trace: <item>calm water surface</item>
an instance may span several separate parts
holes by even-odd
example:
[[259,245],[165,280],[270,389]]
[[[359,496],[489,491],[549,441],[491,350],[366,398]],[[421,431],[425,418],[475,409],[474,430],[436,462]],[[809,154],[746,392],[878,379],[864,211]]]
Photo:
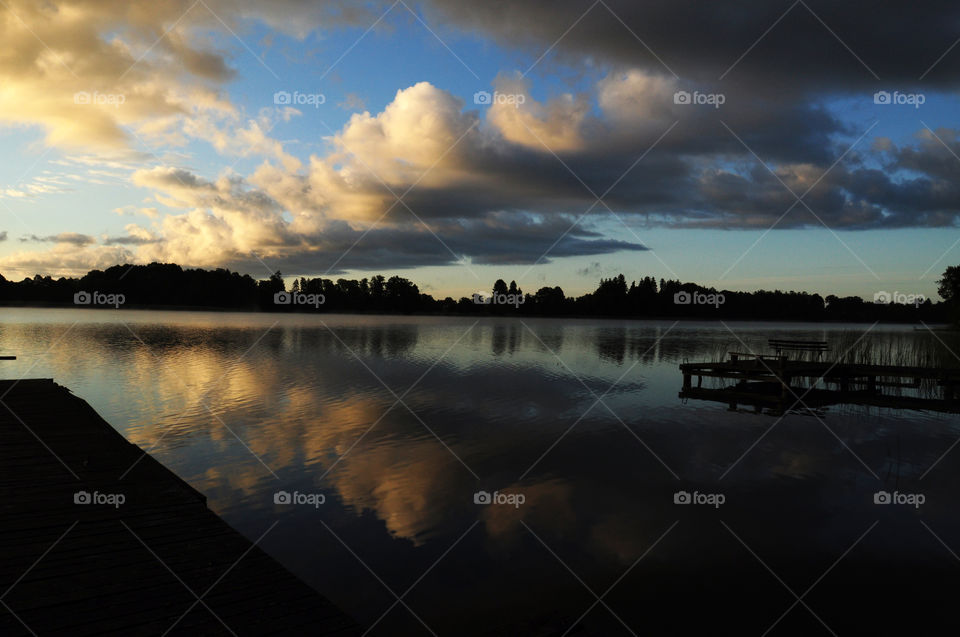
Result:
[[[866,332],[875,341],[910,342],[910,328],[861,325],[715,324],[627,321],[277,315],[226,313],[5,309],[0,312],[0,353],[16,353],[18,361],[3,364],[4,377],[51,377],[89,402],[111,425],[209,497],[209,506],[253,541],[263,535],[263,548],[378,634],[562,634],[583,616],[581,634],[683,634],[707,616],[719,626],[749,633],[850,633],[904,605],[896,620],[920,622],[937,614],[958,590],[960,527],[957,503],[960,419],[952,414],[845,406],[779,417],[717,403],[680,400],[679,362],[707,360],[718,351],[764,348],[769,337],[833,340]],[[873,504],[877,490],[924,495],[922,507]],[[320,506],[275,504],[277,491],[324,495]],[[677,491],[724,496],[720,506],[674,504]],[[522,496],[523,504],[477,505],[476,491]]]

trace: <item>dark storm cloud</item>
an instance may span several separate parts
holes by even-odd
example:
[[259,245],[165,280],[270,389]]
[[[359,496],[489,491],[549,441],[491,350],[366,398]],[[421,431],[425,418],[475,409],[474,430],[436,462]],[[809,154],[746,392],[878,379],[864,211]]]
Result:
[[[830,135],[850,131],[823,110],[812,106],[795,105],[779,110],[749,104],[719,113],[673,111],[677,120],[663,119],[641,130],[632,130],[598,119],[587,124],[591,134],[584,148],[553,154],[552,149],[477,145],[461,158],[466,169],[480,178],[476,183],[452,183],[439,187],[419,186],[404,199],[411,209],[424,218],[462,217],[471,218],[495,210],[582,213],[593,206],[596,212],[606,212],[605,206],[595,200],[606,192],[603,202],[617,213],[646,213],[668,209],[682,210],[685,203],[691,203],[691,195],[701,190],[698,161],[709,158],[745,160],[751,168],[760,166],[745,148],[743,142],[766,161],[821,163],[824,171],[845,149],[830,143]],[[396,218],[408,214],[400,205],[392,213]],[[743,139],[742,143],[724,126],[724,122]],[[644,155],[656,143],[654,151]]]
[[[542,214],[604,214],[639,215],[673,227],[748,228],[826,226],[839,229],[950,225],[959,206],[945,177],[956,168],[942,165],[952,154],[930,136],[903,147],[882,144],[871,150],[870,123],[860,128],[840,121],[811,98],[774,99],[743,94],[730,95],[721,109],[673,104],[673,83],[665,89],[635,90],[619,101],[604,98],[604,91],[630,85],[615,73],[598,86],[599,100],[606,110],[591,113],[578,124],[582,143],[560,150],[530,140],[525,144],[509,143],[478,131],[468,134],[458,147],[457,166],[471,178],[417,186],[389,215],[395,224],[411,218],[409,209],[425,220],[482,218],[491,211],[532,212]],[[876,174],[876,168],[889,168],[886,174]],[[949,131],[942,132],[947,140],[956,137]]]
[[[526,215],[501,213],[484,219],[467,222],[430,223],[428,228],[421,226],[375,228],[365,234],[344,222],[333,222],[320,234],[310,239],[309,250],[299,250],[288,256],[269,258],[270,266],[285,272],[313,272],[337,275],[349,270],[380,270],[423,266],[452,265],[462,262],[480,264],[519,264],[548,263],[556,257],[606,254],[621,251],[643,251],[648,249],[637,241],[613,240],[603,237],[600,233],[575,223],[577,217],[559,216],[541,222]],[[252,268],[257,262],[252,259],[234,261],[234,267]]]
[[[750,228],[793,228],[809,226],[849,229],[952,226],[960,209],[960,159],[932,137],[882,153],[850,151],[841,144],[829,143],[826,133],[812,132],[818,141],[808,144],[816,158],[803,153],[779,165],[756,149],[776,146],[778,138],[787,142],[793,128],[736,131],[750,151],[718,122],[710,139],[693,139],[680,133],[674,138],[666,137],[653,153],[642,160],[598,204],[596,199],[618,180],[651,142],[647,138],[600,153],[593,147],[565,154],[563,164],[550,154],[533,157],[524,151],[500,158],[500,163],[479,161],[475,168],[478,175],[487,171],[499,188],[464,188],[452,185],[444,189],[417,189],[406,200],[411,209],[424,218],[474,218],[492,209],[537,211],[546,215],[558,213],[606,215],[610,210],[619,215],[652,215],[664,218],[666,225],[677,227]],[[941,132],[941,138],[958,147],[955,133]],[[802,134],[790,139],[796,148],[806,145]],[[399,206],[392,214],[395,220],[409,213]],[[682,130],[686,122],[680,122],[675,130]],[[786,153],[770,153],[775,158]]]
[[957,181],[960,177],[960,130],[947,128],[939,128],[935,130],[922,129],[914,145],[898,146],[892,143],[887,147],[891,160],[887,167],[894,170],[907,170],[928,175],[939,179]]
[[[522,48],[538,56],[551,45],[568,60],[598,59],[615,65],[638,66],[659,72],[670,69],[680,77],[708,81],[724,76],[730,82],[749,82],[758,92],[848,90],[855,87],[874,87],[877,80],[915,83],[957,39],[960,20],[960,5],[945,0],[917,3],[900,1],[746,0],[734,3],[676,0],[669,2],[638,2],[634,0],[609,0],[592,5],[581,0],[530,0],[523,2],[462,2],[458,0],[425,0],[429,16],[468,31],[477,30],[509,48]],[[946,55],[926,77],[927,81],[955,86],[960,69],[960,55]]]
[[[527,52],[531,62],[550,49],[531,77],[555,71],[557,61],[579,70],[598,69],[610,79],[634,69],[675,82],[676,89],[721,92],[726,99],[721,109],[678,107],[662,99],[636,105],[637,118],[625,118],[600,100],[602,113],[591,112],[581,125],[585,145],[557,154],[565,165],[541,148],[486,148],[471,159],[475,171],[497,177],[502,189],[425,191],[409,199],[426,216],[445,216],[458,209],[467,217],[493,209],[577,212],[590,206],[673,121],[677,126],[659,142],[655,151],[619,182],[603,201],[618,213],[650,215],[668,225],[725,228],[766,228],[779,219],[778,228],[827,225],[835,229],[954,226],[960,207],[957,185],[960,149],[954,129],[921,135],[913,144],[872,148],[869,132],[846,158],[849,147],[870,126],[842,122],[824,108],[825,100],[859,94],[868,105],[875,90],[917,90],[945,94],[960,85],[960,47],[951,50],[960,32],[960,5],[948,2],[925,3],[922,7],[904,2],[749,1],[734,3],[609,1],[604,3],[536,0],[519,3],[467,3],[451,0],[428,0],[423,4],[430,18],[468,32],[480,32],[508,48]],[[916,129],[925,132],[916,112],[899,111],[890,115],[915,119]],[[815,183],[801,204],[779,181],[783,180],[799,195]],[[761,161],[778,173],[775,178]]]

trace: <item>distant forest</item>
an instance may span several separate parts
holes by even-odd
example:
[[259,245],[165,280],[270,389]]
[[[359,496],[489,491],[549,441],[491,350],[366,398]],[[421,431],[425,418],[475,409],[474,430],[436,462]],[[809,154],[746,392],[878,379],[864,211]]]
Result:
[[955,267],[947,268],[940,289],[947,302],[905,302],[902,294],[886,304],[853,297],[777,291],[738,292],[704,287],[691,283],[646,277],[630,282],[622,275],[601,280],[595,291],[576,297],[567,296],[561,288],[545,286],[529,294],[513,283],[498,280],[485,296],[435,299],[405,277],[379,275],[359,280],[311,278],[298,278],[288,291],[279,271],[264,281],[227,270],[184,269],[175,264],[152,263],[148,265],[116,265],[104,271],[94,270],[79,279],[34,276],[15,283],[0,276],[0,304],[11,306],[56,306],[242,310],[280,312],[313,312],[607,317],[794,320],[825,321],[952,322],[955,317],[953,295],[944,281],[960,283],[960,271]]

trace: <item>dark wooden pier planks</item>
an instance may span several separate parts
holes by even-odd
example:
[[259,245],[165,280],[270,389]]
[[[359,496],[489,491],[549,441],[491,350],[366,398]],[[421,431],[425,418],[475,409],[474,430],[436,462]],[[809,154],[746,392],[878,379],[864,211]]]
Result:
[[[843,390],[849,383],[862,383],[872,390],[879,386],[915,387],[920,379],[931,379],[944,388],[945,399],[953,398],[956,388],[960,383],[960,369],[943,369],[903,366],[853,364],[795,360],[766,357],[762,358],[734,358],[728,361],[697,363],[684,363],[680,365],[685,389],[691,388],[691,377],[714,377],[740,381],[777,381],[787,386],[792,379],[803,378],[819,379],[838,384]],[[883,383],[882,378],[906,379],[901,383]]]
[[[270,634],[349,635],[361,633],[354,621],[209,510],[202,495],[114,430],[87,403],[48,379],[0,382],[0,530],[0,635],[163,635],[266,635]],[[126,500],[121,506],[74,503],[74,493],[123,494]],[[121,481],[120,476],[139,459],[135,466]]]

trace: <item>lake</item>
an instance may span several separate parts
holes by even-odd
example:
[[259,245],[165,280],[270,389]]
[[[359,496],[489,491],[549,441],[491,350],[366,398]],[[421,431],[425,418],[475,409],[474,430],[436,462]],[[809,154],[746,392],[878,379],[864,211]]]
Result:
[[[687,634],[708,625],[736,634],[837,634],[955,622],[952,610],[960,569],[960,527],[955,486],[960,476],[960,416],[951,413],[844,405],[780,415],[677,397],[683,383],[677,365],[748,347],[766,351],[767,338],[826,339],[836,349],[857,339],[906,354],[937,337],[902,326],[325,315],[7,308],[0,311],[0,354],[17,354],[18,361],[1,363],[4,377],[51,377],[87,401],[115,428],[207,496],[210,508],[335,603],[379,634],[562,634],[578,623],[578,634]],[[877,502],[877,492],[891,493],[892,503]]]

